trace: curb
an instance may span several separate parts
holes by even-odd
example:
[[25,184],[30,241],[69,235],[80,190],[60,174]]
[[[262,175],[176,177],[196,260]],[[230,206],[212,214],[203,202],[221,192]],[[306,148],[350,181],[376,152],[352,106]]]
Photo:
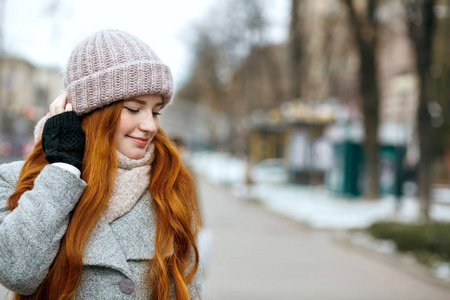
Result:
[[350,236],[345,234],[335,234],[331,236],[333,241],[343,247],[355,252],[371,257],[396,268],[412,276],[429,283],[446,289],[450,292],[450,282],[439,278],[434,275],[431,269],[415,261],[411,261],[407,256],[398,252],[390,253],[381,253],[373,249],[356,244],[350,240]]

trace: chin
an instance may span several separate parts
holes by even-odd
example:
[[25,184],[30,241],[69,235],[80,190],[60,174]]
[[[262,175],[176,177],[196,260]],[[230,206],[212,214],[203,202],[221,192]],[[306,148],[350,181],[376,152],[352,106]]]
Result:
[[123,155],[131,159],[139,159],[144,157],[146,153],[147,147],[143,148],[128,148],[124,150],[126,151],[121,151],[119,150]]
[[146,152],[145,150],[142,150],[138,151],[133,151],[127,155],[125,155],[129,158],[134,159],[139,159],[144,157]]

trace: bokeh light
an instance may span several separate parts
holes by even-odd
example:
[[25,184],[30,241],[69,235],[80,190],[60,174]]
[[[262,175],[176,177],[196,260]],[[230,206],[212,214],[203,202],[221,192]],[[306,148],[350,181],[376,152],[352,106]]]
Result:
[[36,107],[32,105],[27,105],[29,106],[25,106],[22,110],[22,114],[25,119],[31,121],[36,119],[37,111]]
[[25,159],[30,155],[34,148],[35,144],[33,140],[30,140],[28,143],[23,145],[24,146],[23,150],[23,154],[20,156],[24,159]]
[[13,147],[11,143],[9,142],[4,142],[0,144],[0,154],[4,156],[11,156],[13,151]]

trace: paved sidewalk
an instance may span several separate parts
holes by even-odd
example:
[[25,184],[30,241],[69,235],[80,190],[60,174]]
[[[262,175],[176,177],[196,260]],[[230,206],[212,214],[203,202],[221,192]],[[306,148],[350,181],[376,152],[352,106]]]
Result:
[[235,198],[224,187],[212,185],[198,177],[201,200],[205,216],[205,222],[213,233],[210,261],[204,283],[204,300],[250,300],[257,299],[286,300],[291,299],[320,300],[437,300],[450,299],[450,290],[422,281],[405,272],[373,258],[334,243],[326,236],[318,232],[273,215],[256,204],[250,204]]

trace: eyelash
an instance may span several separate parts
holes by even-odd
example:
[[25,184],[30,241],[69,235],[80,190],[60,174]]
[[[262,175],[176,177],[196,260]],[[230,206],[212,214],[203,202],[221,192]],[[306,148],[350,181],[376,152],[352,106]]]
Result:
[[132,108],[125,107],[128,111],[132,113],[136,113],[140,111],[139,110],[131,109]]
[[[125,107],[129,112],[134,114],[139,112],[141,110],[137,109],[137,110],[129,108],[130,107]],[[161,113],[159,112],[153,112],[153,115],[161,115]]]

